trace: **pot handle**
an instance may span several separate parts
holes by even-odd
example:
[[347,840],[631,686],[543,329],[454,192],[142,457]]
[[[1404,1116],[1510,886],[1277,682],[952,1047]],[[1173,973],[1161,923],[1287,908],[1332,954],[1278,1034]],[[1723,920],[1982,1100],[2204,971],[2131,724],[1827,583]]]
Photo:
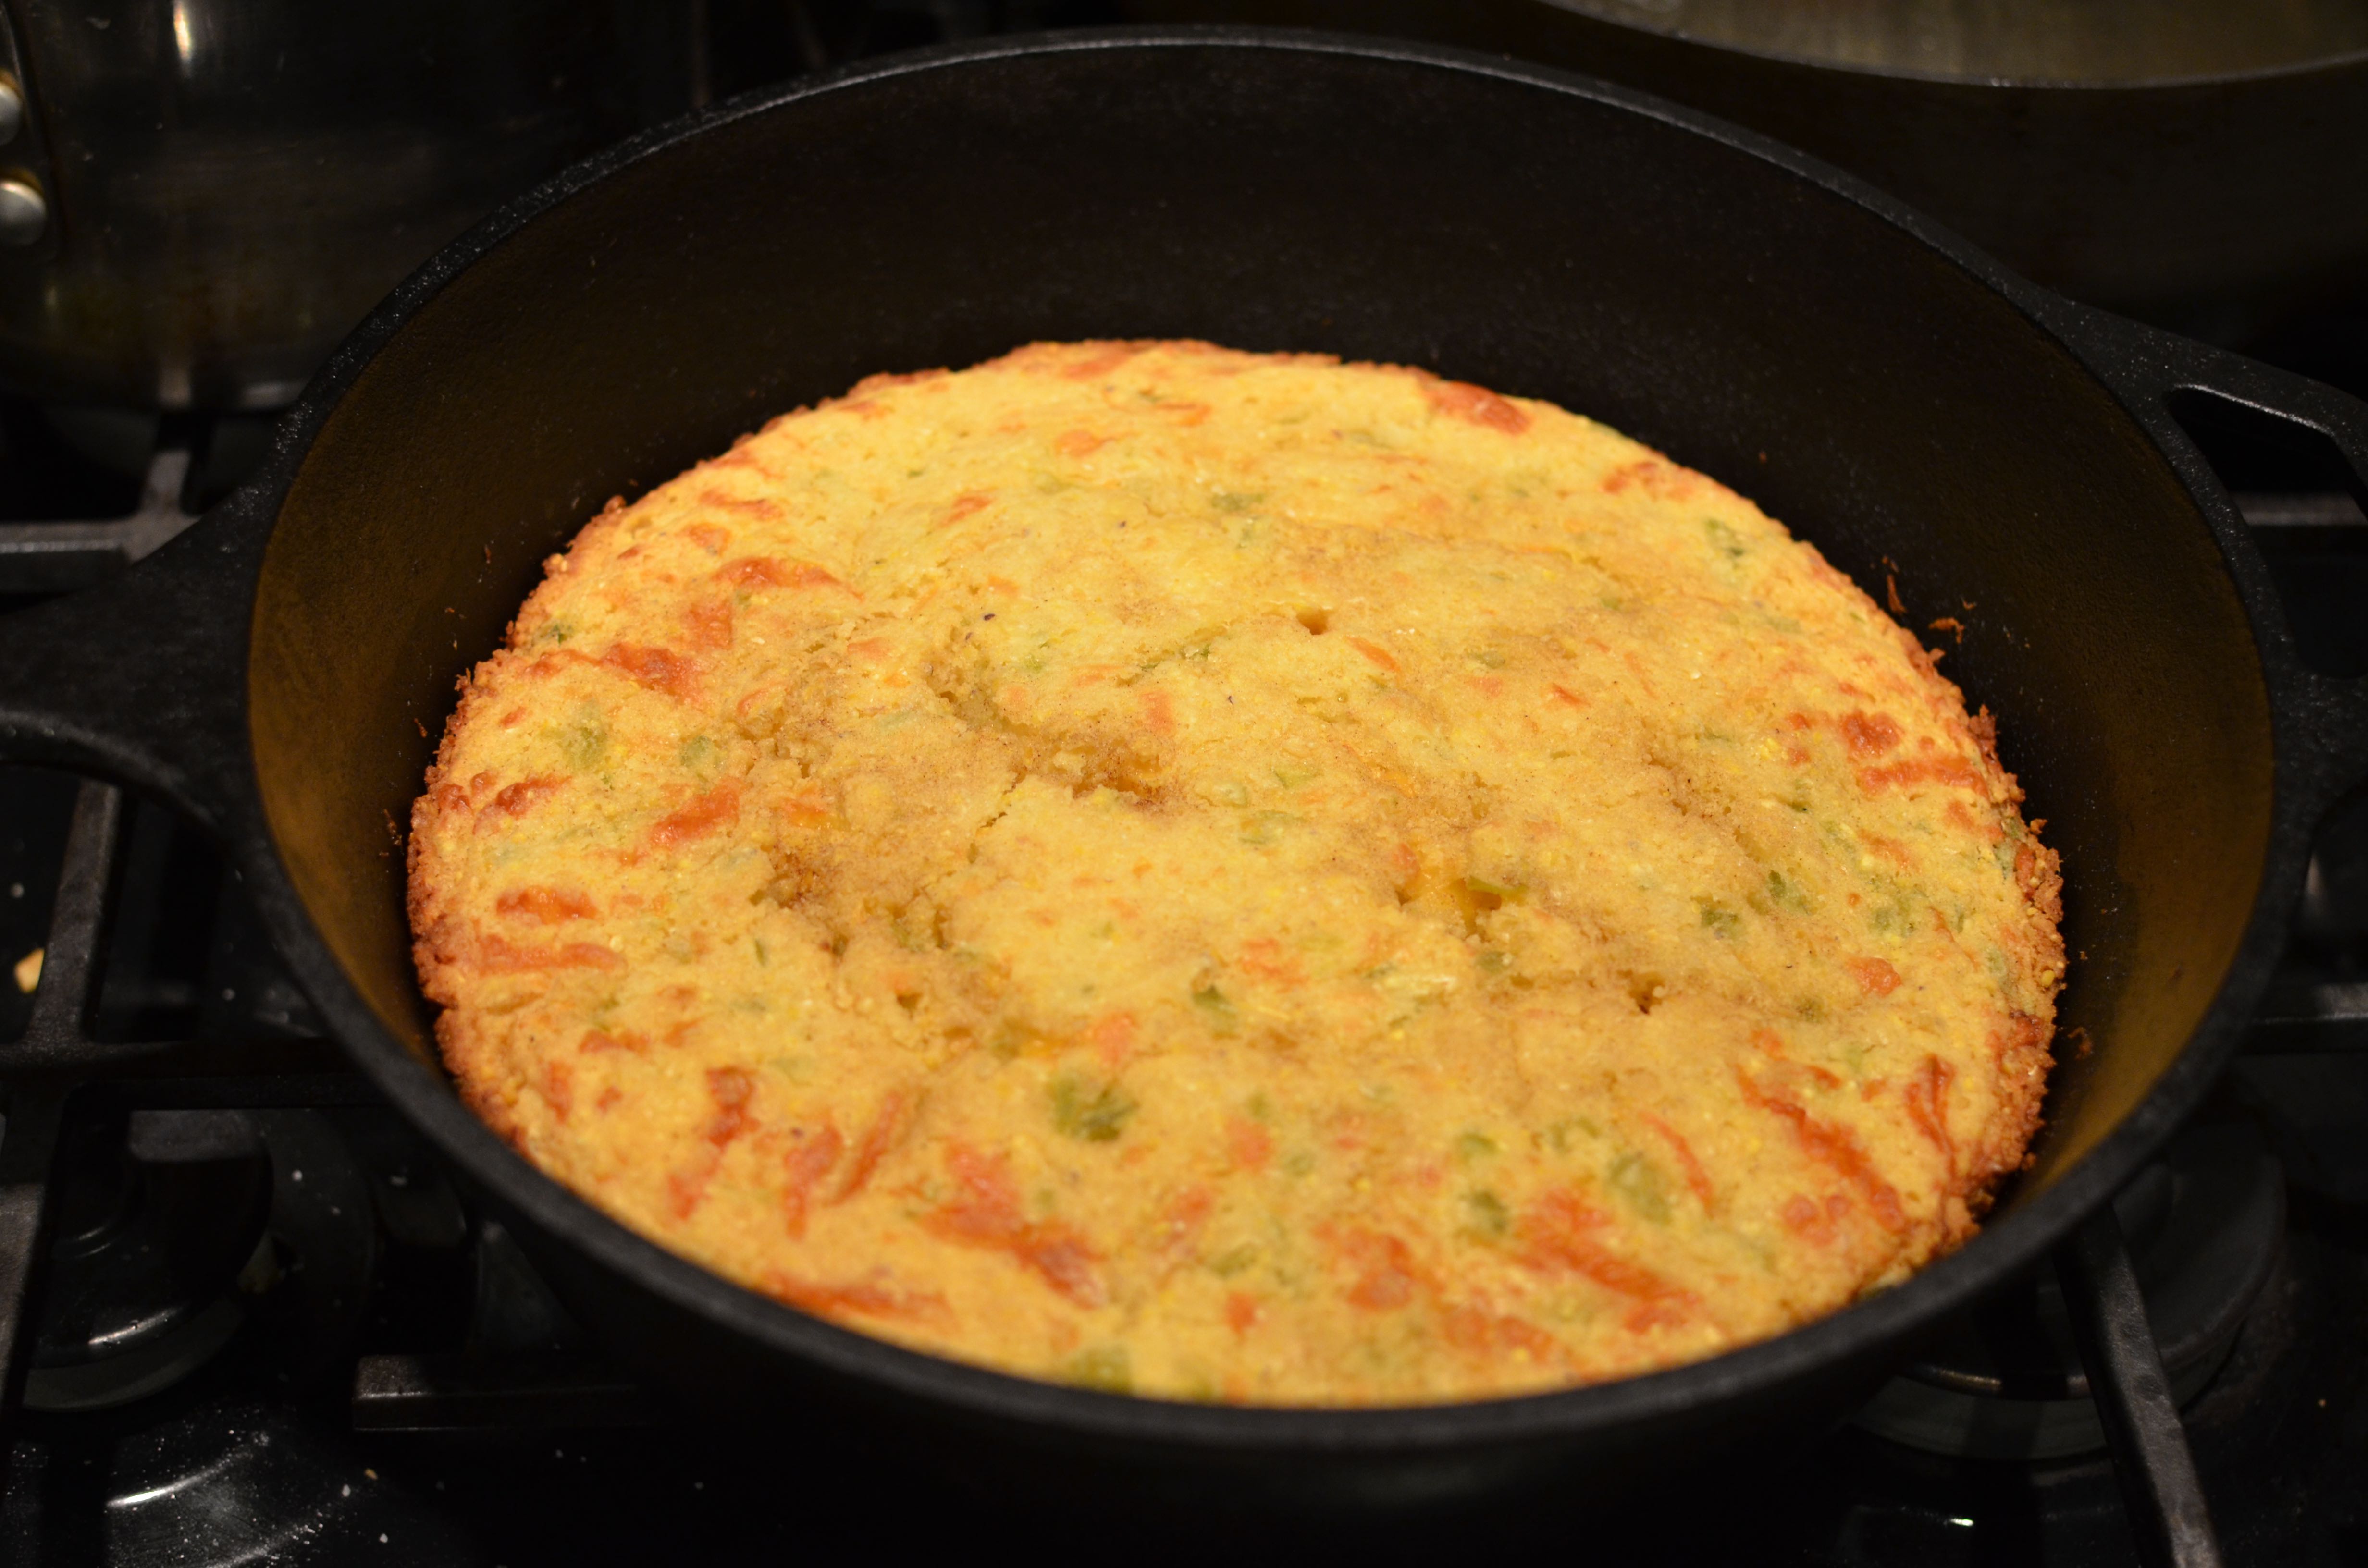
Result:
[[[2319,434],[2336,448],[2348,465],[2351,494],[2368,514],[2368,403],[2325,384],[2197,341],[2085,310],[2091,361],[2141,414],[2181,445],[2193,445],[2180,421],[2180,403],[2192,397]],[[2273,631],[2264,636],[2277,667],[2281,789],[2291,790],[2307,822],[2316,823],[2340,800],[2368,784],[2368,679],[2328,676],[2301,666],[2281,613]],[[2199,470],[2209,472],[2199,449],[2191,454]]]
[[0,761],[48,765],[118,781],[164,796],[218,834],[226,831],[252,786],[245,716],[246,654],[257,571],[274,511],[267,499],[244,491],[213,509],[145,560],[101,584],[0,617]]

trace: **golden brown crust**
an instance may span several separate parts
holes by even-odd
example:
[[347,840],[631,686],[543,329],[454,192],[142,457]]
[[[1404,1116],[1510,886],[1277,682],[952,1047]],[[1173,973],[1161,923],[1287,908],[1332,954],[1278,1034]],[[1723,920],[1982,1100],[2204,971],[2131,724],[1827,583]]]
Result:
[[410,914],[445,1056],[476,1112],[542,1167],[662,1243],[789,1303],[911,1345],[1031,1373],[1196,1397],[1321,1404],[1468,1398],[1620,1376],[1757,1339],[1896,1280],[1962,1241],[2036,1128],[2062,956],[2057,861],[2022,820],[1989,722],[1868,595],[1728,489],[1563,410],[1406,369],[1143,340],[1030,347],[971,371],[880,376],[760,430],[632,506],[614,499],[586,527],[469,680],[413,815]]

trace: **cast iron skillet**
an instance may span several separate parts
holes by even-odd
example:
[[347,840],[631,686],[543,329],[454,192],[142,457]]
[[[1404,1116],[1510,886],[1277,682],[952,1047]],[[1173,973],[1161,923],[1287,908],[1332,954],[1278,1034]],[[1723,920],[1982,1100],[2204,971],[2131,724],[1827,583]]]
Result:
[[[2368,409],[2324,388],[2066,303],[1850,178],[1730,126],[1587,80],[1423,47],[1282,33],[1167,32],[1073,36],[899,58],[742,101],[613,150],[508,207],[410,279],[342,348],[284,424],[263,475],[151,562],[105,586],[0,625],[0,753],[113,775],[178,801],[223,839],[291,967],[358,1065],[507,1217],[575,1309],[651,1376],[811,1422],[814,1400],[968,1447],[1206,1481],[1408,1492],[1532,1472],[1579,1480],[1837,1407],[1896,1364],[1921,1327],[2040,1256],[2123,1181],[2220,1073],[2279,945],[2315,822],[2368,767],[2368,695],[2300,668],[2245,528],[2176,420],[2210,413],[2328,437],[2368,465]],[[527,1165],[463,1109],[437,1066],[409,954],[399,835],[461,672],[490,651],[550,554],[612,493],[639,493],[780,410],[839,392],[869,371],[971,363],[1031,338],[1180,335],[1407,363],[1587,411],[1732,483],[1877,589],[1895,568],[1914,624],[1953,614],[1968,628],[1945,667],[2001,717],[2002,749],[2063,855],[2073,969],[2061,1023],[2089,1043],[2058,1069],[2032,1167],[1979,1240],[1897,1289],[1762,1346],[1625,1382],[1521,1400],[1382,1412],[1272,1411],[1165,1403],[1024,1381],[892,1348],[745,1292],[637,1238]]]

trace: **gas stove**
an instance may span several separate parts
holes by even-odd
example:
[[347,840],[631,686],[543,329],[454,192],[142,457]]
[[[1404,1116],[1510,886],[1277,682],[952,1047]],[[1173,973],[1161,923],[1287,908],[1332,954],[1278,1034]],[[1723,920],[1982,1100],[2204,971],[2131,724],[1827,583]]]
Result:
[[[2288,953],[2243,1055],[2203,1110],[2063,1256],[1957,1320],[1848,1422],[1644,1486],[1622,1507],[1564,1508],[1549,1498],[1297,1519],[1130,1511],[1090,1497],[1011,1496],[991,1480],[928,1470],[789,1410],[768,1429],[716,1428],[633,1383],[573,1324],[517,1245],[341,1058],[276,960],[242,889],[192,824],[107,785],[0,767],[0,1560],[12,1563],[532,1563],[946,1549],[994,1539],[1151,1559],[1310,1550],[1394,1559],[1587,1544],[1609,1562],[1897,1564],[2368,1562],[2368,801],[2324,830]],[[264,449],[268,420],[63,409],[0,397],[0,610],[96,581],[137,561],[235,485]],[[2308,662],[2329,674],[2368,675],[2368,522],[2327,473],[2233,447],[2210,453],[2257,528]],[[986,28],[1019,7],[878,7],[869,33],[845,30],[829,7],[791,6],[780,70]],[[2292,324],[2248,348],[2368,395],[2368,312]]]

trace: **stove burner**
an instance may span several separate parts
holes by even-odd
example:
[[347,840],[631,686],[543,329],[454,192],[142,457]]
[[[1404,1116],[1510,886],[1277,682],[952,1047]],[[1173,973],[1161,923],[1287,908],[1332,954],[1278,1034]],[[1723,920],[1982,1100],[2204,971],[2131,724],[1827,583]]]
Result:
[[75,1118],[63,1130],[53,1170],[58,1207],[24,1405],[36,1411],[89,1410],[122,1404],[170,1385],[211,1358],[235,1333],[245,1314],[233,1288],[256,1260],[269,1187],[268,1161],[251,1126],[235,1112],[125,1111],[118,1108]]
[[106,1410],[160,1392],[199,1369],[254,1321],[284,1371],[310,1375],[347,1354],[369,1298],[378,1252],[370,1186],[346,1142],[319,1112],[119,1109],[74,1118],[61,1132],[57,1159],[59,1214],[49,1256],[34,1353],[22,1400],[27,1410],[55,1412]]
[[[2114,1201],[2174,1398],[2183,1406],[2211,1383],[2279,1262],[2285,1228],[2284,1174],[2253,1123],[2233,1118],[2192,1123]],[[2107,1444],[2055,1272],[2045,1267],[1948,1322],[1922,1358],[1888,1384],[1853,1419],[1865,1430],[1925,1451],[1966,1458],[2021,1460],[2055,1459],[2100,1451]]]

